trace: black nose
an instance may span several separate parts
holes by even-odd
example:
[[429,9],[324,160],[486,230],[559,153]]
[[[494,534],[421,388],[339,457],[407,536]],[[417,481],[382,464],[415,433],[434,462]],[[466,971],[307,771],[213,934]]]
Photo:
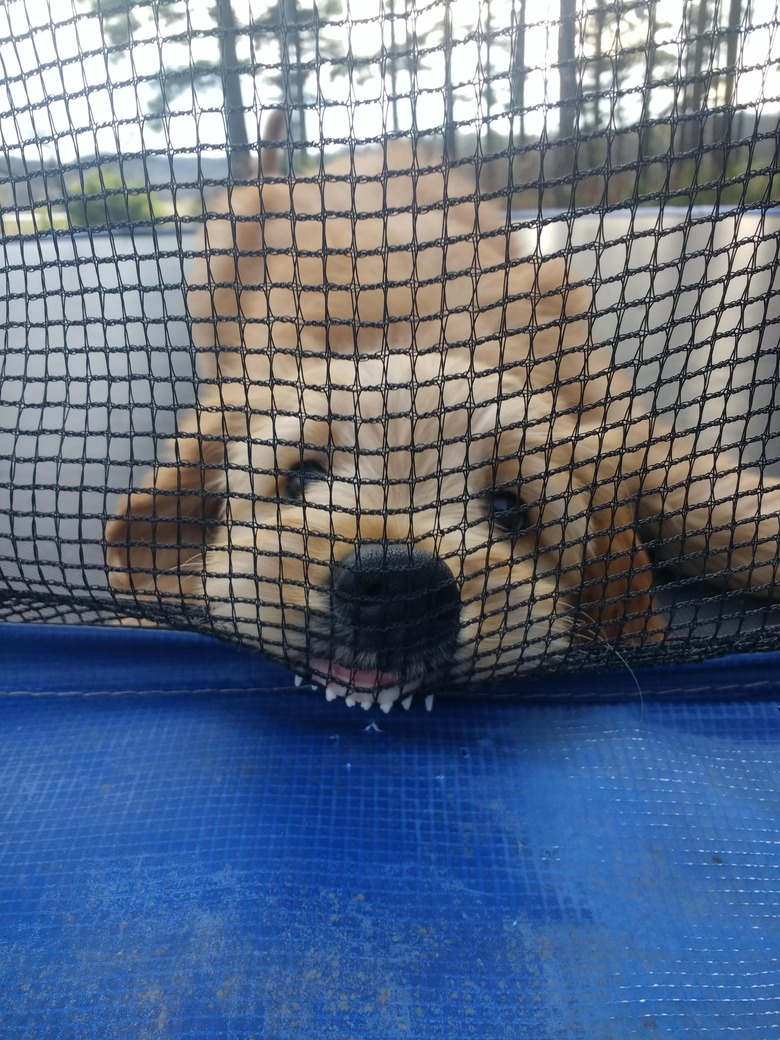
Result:
[[404,543],[377,543],[359,546],[349,557],[335,565],[332,584],[334,619],[341,631],[337,634],[353,651],[375,656],[377,668],[396,671],[436,652],[447,653],[456,638],[459,624],[460,598],[453,575],[442,560],[425,551],[412,548]]

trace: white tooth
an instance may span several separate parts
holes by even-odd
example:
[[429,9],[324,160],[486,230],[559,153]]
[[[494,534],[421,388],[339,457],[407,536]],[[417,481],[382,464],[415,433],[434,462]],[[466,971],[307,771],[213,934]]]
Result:
[[372,701],[368,699],[361,698],[358,702],[364,710],[369,710],[372,705]]
[[339,695],[331,686],[327,686],[325,690],[325,696],[327,701],[332,701],[336,699]]
[[434,695],[429,695],[425,697],[425,706],[427,711],[432,711],[434,703]]
[[393,704],[400,696],[401,692],[400,687],[394,686],[380,691],[377,697],[377,700],[380,705],[384,705],[386,703]]
[[380,701],[379,706],[385,714],[389,713],[392,708],[395,699],[391,701],[381,702]]
[[357,703],[351,695],[347,695],[345,698],[345,702],[347,706],[352,707]]
[[294,681],[295,687],[299,687],[304,684],[304,679],[300,676],[296,674],[294,677]]
[[409,696],[402,701],[402,704],[405,710],[409,710],[413,701],[413,697]]

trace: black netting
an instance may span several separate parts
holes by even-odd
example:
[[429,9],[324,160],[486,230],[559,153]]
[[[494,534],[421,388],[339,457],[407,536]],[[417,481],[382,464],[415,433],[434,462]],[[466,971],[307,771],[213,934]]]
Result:
[[0,212],[4,263],[0,384],[0,616],[10,620],[166,624],[194,628],[258,648],[341,692],[388,702],[435,685],[626,662],[668,662],[777,646],[780,473],[778,469],[778,118],[780,114],[780,12],[776,3],[561,0],[542,9],[524,0],[383,0],[353,8],[346,0],[255,2],[80,0],[53,10],[30,0],[0,9]]

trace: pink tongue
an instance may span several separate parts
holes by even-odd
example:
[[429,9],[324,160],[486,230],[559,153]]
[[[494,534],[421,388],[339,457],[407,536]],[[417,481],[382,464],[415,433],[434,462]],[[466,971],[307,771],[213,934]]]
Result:
[[371,689],[394,686],[398,685],[398,678],[396,674],[367,669],[361,670],[351,670],[337,663],[318,660],[311,663],[316,671],[345,686],[366,689]]

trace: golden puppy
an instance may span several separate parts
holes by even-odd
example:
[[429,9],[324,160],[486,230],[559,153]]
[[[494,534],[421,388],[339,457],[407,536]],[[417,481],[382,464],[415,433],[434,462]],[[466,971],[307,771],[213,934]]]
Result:
[[189,302],[204,375],[199,402],[144,489],[133,493],[105,530],[111,584],[117,592],[207,611],[212,625],[257,645],[350,704],[390,706],[446,682],[511,675],[586,639],[649,641],[661,638],[665,626],[654,605],[650,560],[636,533],[639,524],[686,573],[713,573],[732,586],[772,591],[777,577],[780,489],[763,490],[755,474],[740,472],[737,458],[709,453],[695,457],[696,437],[659,429],[631,411],[631,388],[612,371],[610,356],[589,346],[589,292],[558,262],[518,262],[506,224],[506,201],[475,200],[474,179],[400,143],[333,160],[318,173],[289,182],[276,178],[231,193],[219,218],[207,221],[203,267],[192,281]]

